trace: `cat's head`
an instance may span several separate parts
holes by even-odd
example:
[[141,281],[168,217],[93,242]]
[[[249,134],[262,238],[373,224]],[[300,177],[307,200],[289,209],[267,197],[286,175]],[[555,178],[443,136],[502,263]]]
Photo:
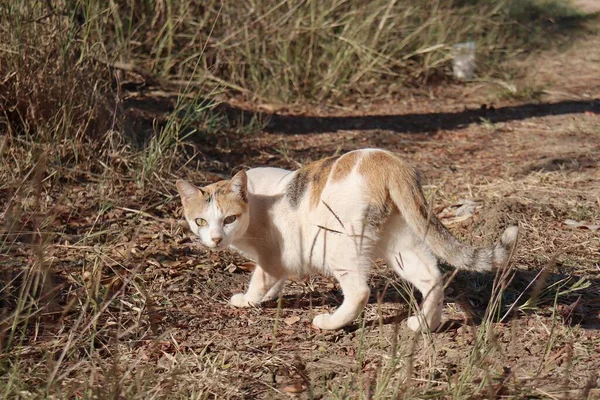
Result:
[[182,180],[178,180],[176,185],[182,201],[185,217],[190,227],[191,231],[197,235],[204,246],[214,249],[224,249],[245,234],[249,224],[249,211],[247,191],[247,176],[245,171],[240,171],[230,180],[222,181],[200,188]]

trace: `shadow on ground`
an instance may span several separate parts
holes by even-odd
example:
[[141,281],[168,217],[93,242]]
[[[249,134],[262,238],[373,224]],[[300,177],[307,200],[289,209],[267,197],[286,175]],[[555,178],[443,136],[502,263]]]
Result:
[[267,114],[244,111],[224,105],[220,108],[231,120],[249,120],[253,118],[269,118],[264,130],[270,133],[297,134],[322,133],[343,130],[387,130],[402,133],[427,133],[442,130],[452,130],[474,123],[480,123],[484,121],[496,123],[553,115],[558,115],[588,113],[600,114],[600,99],[586,101],[565,101],[554,103],[532,104],[494,108],[483,106],[478,109],[467,109],[457,112],[423,113],[392,115],[347,116],[339,117],[326,117]]
[[[483,105],[478,109],[467,109],[456,112],[420,113],[389,115],[342,116],[322,117],[318,116],[273,114],[257,111],[245,110],[223,103],[216,107],[215,111],[227,117],[231,126],[239,125],[241,121],[265,121],[263,131],[268,133],[295,134],[325,133],[341,130],[386,130],[402,133],[428,133],[440,130],[454,130],[473,123],[491,122],[498,123],[552,115],[559,115],[589,113],[600,114],[600,98],[576,101],[563,101],[554,103],[528,104],[495,108]],[[173,111],[174,99],[146,97],[127,100],[124,107],[129,110],[136,110],[135,120],[131,120],[139,132],[151,133],[153,121],[157,120],[159,124],[166,114]],[[190,139],[195,140],[193,135]]]
[[[503,294],[498,322],[509,322],[514,319],[527,318],[532,312],[551,313],[556,298],[556,317],[558,322],[567,325],[580,325],[583,329],[600,330],[600,319],[598,315],[600,308],[600,279],[556,273],[545,273],[540,270],[530,271],[515,270],[509,278],[510,282]],[[448,286],[447,290],[451,293],[445,296],[445,303],[456,303],[466,313],[466,321],[448,320],[437,331],[444,331],[456,329],[464,324],[479,326],[491,299],[495,274],[491,272],[478,273],[460,272]],[[300,294],[283,294],[280,305],[277,301],[266,302],[262,306],[266,308],[275,308],[304,309],[308,312],[313,306],[328,306],[332,309],[341,305],[344,296],[339,288]],[[400,278],[391,275],[384,277],[379,276],[372,279],[369,304],[388,303],[406,304],[406,295],[401,293],[391,281],[400,282]],[[382,321],[375,319],[366,321],[366,325],[393,324],[408,318],[408,310],[404,308],[394,315],[385,317]],[[346,332],[352,332],[360,328],[360,324],[354,323],[342,329]],[[415,291],[415,297],[421,302],[421,295]]]

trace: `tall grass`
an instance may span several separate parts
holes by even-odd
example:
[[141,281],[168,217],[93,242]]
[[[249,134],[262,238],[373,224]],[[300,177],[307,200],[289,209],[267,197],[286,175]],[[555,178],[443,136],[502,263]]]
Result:
[[81,54],[82,46],[78,43],[77,32],[80,28],[67,18],[45,14],[39,6],[21,0],[6,3],[0,8],[2,44],[0,94],[0,107],[4,130],[10,134],[36,138],[38,142],[53,141],[58,147],[66,142],[73,143],[94,139],[106,134],[114,125],[112,117],[114,101],[111,97],[110,77],[106,69]]
[[123,62],[173,82],[207,82],[220,85],[248,97],[281,102],[339,100],[351,95],[378,95],[400,92],[404,86],[448,78],[452,45],[471,39],[478,44],[479,75],[494,73],[498,63],[524,51],[553,43],[561,31],[577,29],[582,18],[561,0],[455,0],[451,1],[379,0],[364,2],[341,0],[283,0],[278,2],[246,0],[236,2],[177,0],[128,0],[108,3],[95,0],[77,0],[56,6],[54,12],[68,14],[80,33],[84,44],[81,54],[108,62]]
[[[206,80],[223,84],[247,96],[282,102],[336,100],[353,94],[372,95],[400,91],[402,87],[447,78],[452,45],[467,40],[477,41],[481,74],[492,73],[497,63],[529,48],[547,44],[550,34],[564,28],[563,20],[573,21],[577,14],[560,1],[547,0],[459,1],[375,0],[370,2],[301,0],[224,2],[213,0],[203,2],[181,1],[129,1],[111,11],[114,19],[129,27],[130,45],[120,44],[114,49],[158,75],[178,79]],[[202,56],[202,69],[195,71],[190,61]]]

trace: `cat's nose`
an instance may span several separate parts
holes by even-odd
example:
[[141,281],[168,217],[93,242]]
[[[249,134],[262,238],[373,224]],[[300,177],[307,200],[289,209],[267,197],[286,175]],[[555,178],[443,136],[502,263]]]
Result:
[[213,237],[215,238],[211,238],[216,245],[220,245],[219,244],[222,240],[224,238],[220,237]]

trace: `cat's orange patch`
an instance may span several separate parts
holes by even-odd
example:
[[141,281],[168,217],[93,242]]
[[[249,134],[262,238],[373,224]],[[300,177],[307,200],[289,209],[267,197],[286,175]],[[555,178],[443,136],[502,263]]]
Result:
[[227,215],[234,215],[238,216],[244,213],[248,210],[248,205],[245,201],[241,200],[238,196],[228,191],[215,197],[215,201],[217,202],[217,206],[221,211],[223,213]]
[[199,188],[197,195],[184,201],[184,216],[192,218],[202,213],[206,207],[208,207],[210,203],[214,202],[221,211],[229,215],[238,215],[246,212],[248,207],[247,203],[240,199],[236,194],[232,193],[229,186],[231,180],[224,180]]
[[392,155],[382,151],[375,151],[364,154],[360,161],[358,168],[358,173],[362,176],[368,187],[368,194],[371,199],[369,203],[380,205],[384,204],[388,197],[388,187],[387,182],[392,176],[396,180],[393,170],[397,169],[396,165],[396,161]]
[[221,181],[213,184],[212,192],[209,201],[214,201],[221,212],[228,215],[239,215],[246,212],[248,208],[247,202],[235,193],[233,193],[231,188],[232,180],[225,181]]
[[336,163],[333,169],[333,173],[331,178],[333,182],[341,180],[348,176],[352,170],[355,166],[360,155],[360,153],[355,151],[346,154],[340,157]]
[[310,203],[312,208],[315,208],[318,204],[325,186],[330,176],[332,181],[338,181],[343,179],[348,176],[356,164],[359,157],[359,152],[351,152],[339,157],[329,157],[309,164],[305,167],[309,178],[310,186]]
[[311,163],[306,166],[310,184],[310,195],[311,205],[313,208],[317,206],[321,197],[322,192],[326,184],[332,168],[338,157],[330,157]]
[[[369,205],[366,211],[369,214],[365,216],[368,221],[373,221],[373,225],[380,225],[384,224],[392,213],[398,211],[397,207],[391,199],[389,191],[389,183],[391,179],[397,182],[414,182],[416,179],[416,171],[399,157],[393,154],[383,151],[374,151],[364,154],[360,159],[360,163],[358,167],[358,172],[363,178],[367,185],[368,189]],[[408,197],[417,195],[412,190],[404,194]],[[410,185],[406,185],[407,189],[413,187]]]
[[318,204],[322,193],[337,157],[329,157],[308,164],[296,171],[293,179],[288,186],[286,190],[289,202],[295,209],[300,203],[300,201],[306,192],[310,192],[310,203],[313,208]]

